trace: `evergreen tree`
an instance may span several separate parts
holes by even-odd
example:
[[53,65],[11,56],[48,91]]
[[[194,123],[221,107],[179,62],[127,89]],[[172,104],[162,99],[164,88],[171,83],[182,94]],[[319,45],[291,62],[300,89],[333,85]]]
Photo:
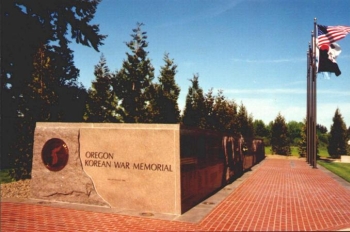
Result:
[[255,132],[254,131],[254,119],[253,114],[249,114],[248,119],[248,130],[247,137],[253,139],[254,137]]
[[272,125],[271,132],[271,140],[272,152],[275,154],[286,155],[290,155],[291,153],[289,136],[288,129],[287,125],[286,125],[284,117],[279,113]]
[[348,127],[347,132],[347,146],[348,144],[347,149],[347,155],[350,155],[350,127]]
[[57,94],[53,90],[49,88],[50,84],[55,80],[51,66],[52,63],[44,46],[38,50],[33,59],[33,67],[32,80],[25,88],[19,99],[18,114],[17,124],[14,128],[16,133],[12,139],[17,142],[11,144],[12,151],[10,156],[12,164],[15,167],[9,171],[11,175],[14,179],[29,178],[32,164],[32,156],[33,138],[28,139],[28,135],[34,134],[35,122],[40,121],[49,121],[51,116],[50,111],[51,105],[53,105],[57,102],[58,98]]
[[111,83],[111,74],[106,62],[104,55],[101,55],[99,63],[95,67],[94,76],[95,74],[95,81],[92,82],[92,86],[88,92],[88,97],[86,107],[86,111],[84,117],[87,122],[118,122],[118,115],[117,110],[118,104],[118,100],[115,93],[112,88]]
[[52,105],[51,109],[52,113],[51,119],[52,121],[75,122],[80,122],[82,121],[85,108],[85,103],[87,95],[87,91],[81,83],[78,83],[79,70],[75,67],[73,59],[74,58],[72,50],[68,48],[68,41],[61,41],[60,46],[54,45],[46,46],[49,50],[50,54],[49,54],[54,72],[55,80],[49,87],[58,95],[58,100],[56,105]]
[[[2,144],[1,148],[2,160],[1,164],[3,167],[3,157],[11,156],[17,162],[12,164],[18,170],[23,167],[27,170],[21,175],[17,172],[15,179],[28,177],[31,167],[31,162],[33,138],[33,134],[36,121],[61,119],[70,120],[62,115],[67,112],[65,107],[67,98],[60,98],[65,94],[74,97],[73,102],[80,104],[84,94],[81,88],[75,82],[79,70],[75,69],[72,59],[72,51],[66,46],[70,42],[67,37],[69,29],[71,33],[71,38],[84,45],[93,47],[97,51],[105,36],[99,34],[99,26],[90,24],[100,0],[83,1],[49,1],[33,0],[29,1],[5,0],[1,2],[1,62],[1,139]],[[38,70],[35,56],[45,48],[46,57],[50,57],[50,66],[41,69],[46,73],[50,69],[51,74],[46,78],[54,78],[53,82],[48,82],[35,80]],[[54,98],[46,99],[45,91],[54,93]],[[45,83],[44,88],[37,88],[37,83]],[[39,108],[46,114],[33,113]],[[40,97],[33,94],[41,94],[39,90],[44,92]],[[49,102],[50,107],[42,108]],[[65,85],[69,91],[64,90]],[[67,81],[74,77],[71,82]],[[28,91],[32,88],[33,92]]]
[[[48,52],[45,48],[45,46],[39,48],[37,53],[34,57],[33,66],[34,70],[33,70],[31,82],[29,83],[23,96],[21,99],[25,102],[20,112],[24,115],[33,118],[29,121],[51,121],[52,113],[51,107],[57,105],[58,99],[58,95],[53,86],[58,85],[59,81],[55,78],[54,74],[54,70],[52,66],[53,62],[50,58]],[[25,106],[31,106],[27,108]]]
[[307,123],[305,118],[304,121],[302,128],[300,132],[300,140],[298,142],[298,152],[300,157],[306,157],[307,149]]
[[325,147],[325,149],[328,145],[329,134],[326,132],[328,131],[326,127],[322,125],[318,124],[316,126],[316,138],[317,152],[319,147]]
[[[307,122],[305,118],[300,131],[300,139],[299,139],[297,144],[298,146],[298,152],[300,156],[301,157],[305,157],[307,152]],[[318,154],[320,143],[320,139],[322,143],[322,140],[327,137],[326,132],[327,134],[327,128],[321,125],[316,125],[316,149],[317,154]]]
[[222,90],[218,90],[218,92],[214,99],[215,99],[214,105],[213,105],[214,125],[214,129],[220,131],[226,131],[231,121],[228,114],[227,109],[226,99],[224,95]]
[[83,85],[80,83],[74,83],[71,85],[67,85],[59,86],[56,91],[58,95],[58,104],[55,109],[52,110],[53,116],[56,116],[52,118],[51,117],[51,121],[68,122],[79,122],[83,121],[83,118],[86,106],[87,92]]
[[241,135],[247,140],[249,140],[253,139],[254,133],[253,118],[251,114],[249,117],[245,106],[244,106],[242,102],[239,108],[237,116],[238,130]]
[[205,128],[208,129],[215,130],[216,128],[216,116],[214,110],[215,97],[213,94],[213,88],[212,88],[208,90],[204,97],[205,113]]
[[264,138],[268,137],[268,135],[269,133],[267,128],[266,127],[265,123],[261,120],[254,120],[253,127],[254,125],[254,136],[260,138]]
[[317,124],[316,126],[316,130],[322,134],[326,134],[328,132],[327,127],[323,126],[324,125]]
[[149,113],[153,118],[152,122],[157,123],[178,123],[180,120],[180,112],[177,101],[180,93],[180,89],[175,80],[176,71],[177,66],[172,59],[169,58],[169,54],[168,53],[164,55],[164,59],[165,65],[161,67],[159,79],[159,83],[154,86],[155,92],[154,96],[151,101],[150,106],[150,111]]
[[203,91],[199,84],[198,78],[199,78],[198,74],[194,75],[193,79],[190,80],[192,84],[192,85],[188,90],[185,107],[182,119],[183,124],[187,126],[195,127],[205,129],[206,110]]
[[148,116],[149,108],[149,103],[153,97],[151,94],[155,92],[153,88],[152,81],[154,77],[154,69],[149,58],[147,56],[148,52],[144,50],[148,47],[147,37],[146,32],[143,32],[141,28],[144,24],[138,22],[136,29],[133,29],[132,40],[126,43],[127,47],[131,50],[131,54],[126,52],[127,59],[123,61],[123,65],[120,71],[116,75],[113,87],[118,97],[121,101],[121,105],[123,109],[123,121],[129,123],[139,123],[150,122],[152,119]]
[[237,108],[236,104],[232,101],[227,100],[223,94],[223,90],[218,90],[218,94],[214,98],[215,100],[213,108],[214,122],[214,129],[223,132],[230,132],[235,134],[234,128],[237,115]]
[[265,144],[265,146],[271,146],[271,141],[272,131],[273,121],[270,121],[266,126],[266,128],[268,132],[267,140]]
[[238,105],[232,100],[228,101],[227,100],[226,111],[227,109],[227,114],[230,119],[229,127],[227,129],[229,130],[227,131],[231,133],[234,135],[239,136],[238,123],[239,123],[237,117],[238,119]]
[[334,115],[333,119],[333,123],[331,126],[329,139],[328,152],[330,156],[334,158],[338,158],[342,155],[346,155],[347,153],[347,131],[346,126],[343,120],[343,118],[338,108],[337,108]]
[[[82,121],[82,114],[76,113],[81,111],[83,101],[76,100],[80,96],[76,92],[77,87],[71,84],[73,78],[67,73],[63,76],[59,73],[70,66],[58,67],[58,62],[56,58],[59,54],[55,50],[51,50],[51,46],[42,45],[33,58],[33,68],[32,77],[30,81],[24,89],[19,99],[17,123],[14,128],[15,136],[12,141],[11,150],[12,164],[14,168],[11,171],[11,176],[17,179],[30,177],[32,158],[33,137],[36,122],[73,120],[75,115],[79,117],[75,121]],[[66,105],[76,107],[70,111],[66,110]],[[69,77],[66,82],[63,78],[64,76]],[[64,61],[68,62],[71,60],[67,59]],[[85,93],[85,89],[80,92]]]

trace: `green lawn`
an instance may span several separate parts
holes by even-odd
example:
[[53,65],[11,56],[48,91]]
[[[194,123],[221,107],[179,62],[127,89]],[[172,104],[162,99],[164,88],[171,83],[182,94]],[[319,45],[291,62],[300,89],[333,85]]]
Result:
[[3,183],[9,183],[14,181],[9,175],[9,169],[4,169],[6,170],[1,170],[0,173],[0,182]]
[[330,161],[322,160],[318,160],[317,163],[342,178],[349,182],[350,182],[350,163],[331,162]]
[[329,156],[328,152],[326,147],[319,147],[319,156],[321,157],[328,158]]
[[[326,158],[330,157],[329,156],[327,149],[328,148],[323,147],[319,147],[319,156]],[[291,146],[291,155],[294,156],[299,157],[298,147],[296,146]],[[271,147],[272,146],[266,146],[265,149],[265,154],[267,155],[272,154]]]
[[[296,156],[299,157],[298,148],[299,147],[292,146],[291,149],[291,154],[292,156]],[[265,154],[268,155],[272,154],[271,147],[272,146],[265,146]]]
[[271,148],[271,146],[266,146],[264,147],[265,149],[265,155],[268,155],[272,153]]

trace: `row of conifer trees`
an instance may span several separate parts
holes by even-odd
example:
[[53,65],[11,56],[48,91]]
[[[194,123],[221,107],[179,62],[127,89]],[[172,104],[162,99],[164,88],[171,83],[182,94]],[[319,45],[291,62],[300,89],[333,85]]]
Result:
[[[31,170],[35,122],[104,122],[127,123],[180,123],[192,127],[226,132],[249,139],[258,135],[254,126],[253,116],[249,115],[243,103],[239,104],[226,98],[221,90],[216,93],[211,89],[205,94],[199,84],[199,75],[194,75],[190,82],[183,111],[177,106],[180,89],[176,83],[177,66],[168,54],[164,54],[164,64],[160,69],[158,81],[154,80],[154,70],[147,52],[147,33],[142,30],[143,23],[138,23],[132,34],[132,39],[125,44],[129,50],[120,70],[114,73],[110,72],[104,55],[94,69],[95,79],[88,90],[78,82],[79,71],[74,65],[73,52],[68,45],[72,40],[83,45],[92,47],[98,52],[106,36],[99,33],[99,26],[90,24],[100,1],[81,2],[77,1],[64,1],[60,2],[35,0],[21,2],[9,0],[4,0],[1,4],[2,38],[1,51],[1,168],[13,167],[11,174],[15,179],[29,178]],[[274,123],[278,122],[283,118],[280,114]],[[271,136],[271,142],[284,140],[273,140]]]

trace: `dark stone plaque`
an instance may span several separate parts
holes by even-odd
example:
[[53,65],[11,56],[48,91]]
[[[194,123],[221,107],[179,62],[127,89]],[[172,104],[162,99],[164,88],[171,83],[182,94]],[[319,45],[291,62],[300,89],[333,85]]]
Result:
[[68,161],[69,153],[68,147],[64,141],[60,139],[56,138],[51,138],[53,139],[48,140],[43,147],[42,152],[42,159],[45,166],[51,171],[59,171],[63,169],[66,165]]

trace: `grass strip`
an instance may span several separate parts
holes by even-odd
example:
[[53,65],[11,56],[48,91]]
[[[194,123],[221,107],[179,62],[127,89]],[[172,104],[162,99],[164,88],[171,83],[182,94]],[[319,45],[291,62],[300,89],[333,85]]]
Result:
[[322,160],[318,160],[317,163],[335,174],[342,178],[348,182],[350,182],[350,163],[345,163],[333,162]]

